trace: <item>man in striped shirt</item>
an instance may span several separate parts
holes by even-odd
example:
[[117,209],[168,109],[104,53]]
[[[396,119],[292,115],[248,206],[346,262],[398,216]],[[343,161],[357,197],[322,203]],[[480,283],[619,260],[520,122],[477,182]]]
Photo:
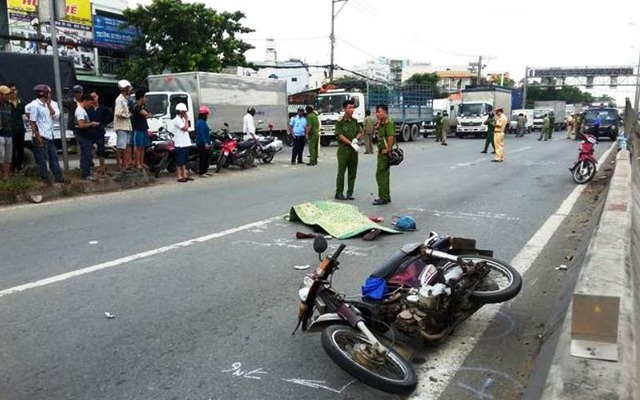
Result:
[[33,134],[34,147],[40,170],[40,176],[43,182],[48,185],[51,183],[47,166],[47,161],[56,181],[60,183],[68,183],[69,181],[63,177],[58,160],[57,151],[54,140],[54,120],[58,119],[60,115],[60,111],[56,102],[51,99],[51,89],[46,85],[41,84],[33,88],[37,99],[29,105],[29,116],[30,124]]

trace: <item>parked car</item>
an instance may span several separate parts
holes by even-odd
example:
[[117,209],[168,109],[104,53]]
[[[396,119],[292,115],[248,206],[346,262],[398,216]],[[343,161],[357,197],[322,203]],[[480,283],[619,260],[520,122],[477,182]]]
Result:
[[[616,109],[611,107],[598,107],[596,108],[590,108],[586,110],[585,118],[584,131],[586,133],[596,134],[598,138],[603,137],[607,137],[612,140],[616,140],[619,130],[620,130],[621,120]],[[595,132],[594,127],[594,122],[597,116],[599,116],[601,121],[598,132]]]

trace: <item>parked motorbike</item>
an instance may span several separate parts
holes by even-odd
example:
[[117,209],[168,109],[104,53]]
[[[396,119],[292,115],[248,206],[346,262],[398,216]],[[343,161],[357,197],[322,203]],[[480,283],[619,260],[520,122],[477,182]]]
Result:
[[273,159],[276,153],[282,150],[283,144],[281,140],[279,140],[272,136],[273,125],[269,124],[269,136],[258,135],[258,142],[255,148],[255,158],[266,164],[270,163]]
[[151,145],[145,149],[144,162],[149,168],[150,172],[154,174],[157,179],[161,172],[169,167],[170,162],[173,156],[173,151],[175,147],[173,141],[167,136],[161,127],[157,133],[150,133]]
[[[523,279],[511,265],[492,257],[493,251],[476,249],[475,240],[452,237],[431,232],[424,244],[406,244],[368,278],[363,287],[363,296],[346,296],[335,291],[332,285],[333,275],[340,265],[338,258],[347,245],[340,244],[333,255],[323,259],[315,272],[305,276],[299,289],[298,326],[304,331],[322,331],[321,340],[324,350],[334,362],[347,372],[366,384],[386,392],[405,395],[411,393],[417,385],[417,376],[411,364],[393,348],[399,334],[434,344],[449,335],[453,329],[486,304],[506,302],[519,294]],[[314,249],[320,256],[327,248],[327,242],[321,235],[314,240]]]
[[242,142],[238,142],[237,138],[229,132],[227,123],[224,123],[224,129],[219,133],[220,141],[220,149],[216,151],[219,153],[215,163],[216,165],[215,171],[220,172],[222,168],[227,168],[232,165],[236,165],[243,169],[249,168],[254,164],[255,160],[254,149],[257,143],[248,141]]
[[583,133],[582,135],[583,139],[579,148],[579,155],[578,159],[571,168],[568,169],[572,172],[573,180],[578,184],[584,184],[589,182],[594,176],[597,171],[597,160],[594,155],[595,145],[597,141],[596,137],[589,133]]

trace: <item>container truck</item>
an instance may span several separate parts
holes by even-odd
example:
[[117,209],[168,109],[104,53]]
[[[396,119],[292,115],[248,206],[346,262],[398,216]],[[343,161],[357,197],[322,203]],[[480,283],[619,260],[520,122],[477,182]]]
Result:
[[345,100],[352,99],[355,104],[354,118],[360,123],[364,122],[365,112],[368,108],[375,116],[375,106],[379,104],[387,104],[389,111],[389,116],[394,122],[396,130],[398,141],[406,141],[415,140],[420,137],[420,126],[433,120],[433,98],[432,91],[427,85],[408,85],[397,88],[380,85],[368,85],[364,91],[339,89],[330,90],[319,94],[316,99],[316,108],[321,123],[320,142],[321,146],[328,146],[335,138],[335,126],[337,122],[344,114],[342,105]]
[[462,90],[462,100],[458,112],[458,124],[456,134],[460,139],[470,135],[477,137],[485,137],[488,131],[488,125],[484,124],[490,112],[502,107],[504,114],[508,117],[511,113],[511,101],[512,91],[511,89],[498,86],[481,86],[469,87]]

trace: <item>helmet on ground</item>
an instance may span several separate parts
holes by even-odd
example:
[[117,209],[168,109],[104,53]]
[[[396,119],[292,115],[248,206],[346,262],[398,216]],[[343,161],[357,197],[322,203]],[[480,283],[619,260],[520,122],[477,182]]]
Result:
[[405,231],[413,231],[417,229],[417,225],[415,220],[413,217],[409,216],[403,216],[397,217],[398,216],[394,217],[395,221],[394,220],[393,224],[398,230]]
[[210,108],[204,105],[202,106],[200,106],[199,109],[198,113],[201,114],[209,115],[210,113]]
[[128,87],[132,87],[131,83],[127,80],[121,80],[119,81],[118,82],[118,87],[120,90],[124,89]]
[[404,154],[402,149],[396,147],[391,150],[391,151],[388,158],[388,162],[390,166],[394,166],[398,165],[402,162],[404,158]]
[[188,110],[187,106],[183,103],[178,103],[175,108],[176,111],[180,112],[184,111],[188,111]]

